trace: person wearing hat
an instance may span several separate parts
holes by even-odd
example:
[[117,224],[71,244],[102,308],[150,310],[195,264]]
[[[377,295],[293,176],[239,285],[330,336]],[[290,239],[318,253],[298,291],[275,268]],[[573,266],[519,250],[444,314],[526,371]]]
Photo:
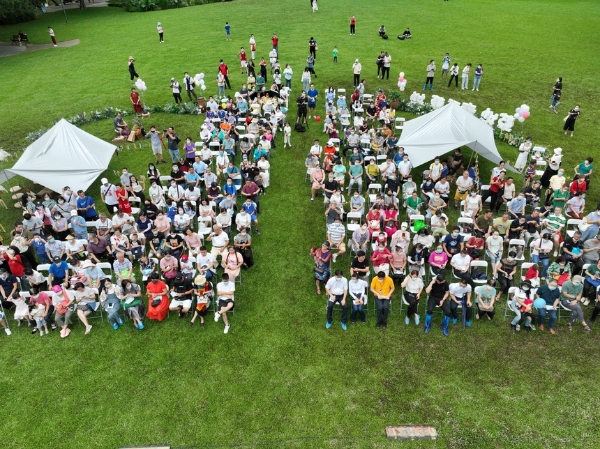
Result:
[[567,325],[569,330],[572,331],[572,327],[576,320],[579,320],[584,330],[588,332],[591,330],[584,318],[583,311],[580,304],[582,298],[583,288],[583,278],[576,274],[572,279],[565,282],[562,286],[560,293],[561,306],[572,312],[571,316]]
[[83,261],[86,257],[86,250],[85,245],[81,240],[75,239],[71,234],[66,237],[67,244],[65,245],[67,257],[69,259],[78,258]]
[[179,312],[179,318],[184,318],[190,310],[192,302],[192,295],[194,288],[190,278],[186,277],[180,272],[175,276],[171,290],[171,295],[173,298],[170,303],[169,308],[170,311]]
[[130,75],[130,81],[133,82],[134,78],[139,78],[139,76],[135,69],[134,64],[135,58],[134,60],[133,56],[129,56],[128,63],[128,68]]
[[73,231],[76,239],[80,240],[83,239],[87,240],[88,237],[87,226],[86,222],[84,218],[78,214],[77,210],[72,210],[70,213],[71,218],[70,219],[71,228]]
[[67,327],[72,324],[71,317],[74,311],[73,301],[74,303],[74,295],[72,291],[67,291],[62,285],[55,285],[51,288],[53,293],[52,300],[52,304],[55,309],[55,321],[58,327],[62,327],[60,333],[61,338],[66,338],[72,331]]
[[205,322],[204,318],[206,315],[211,304],[213,296],[213,291],[211,283],[207,281],[203,275],[197,275],[194,280],[194,289],[193,293],[196,297],[196,306],[194,310],[193,316],[190,322],[190,326],[192,327],[197,317],[200,317],[200,325],[204,326]]
[[100,191],[102,200],[106,206],[110,214],[113,215],[117,209],[118,202],[115,185],[109,182],[107,178],[101,178],[101,184]]
[[170,83],[170,87],[172,90],[172,94],[176,104],[182,103],[183,101],[181,95],[181,86],[175,78],[171,78]]
[[70,272],[69,265],[65,261],[58,257],[54,257],[50,266],[48,270],[48,283],[53,286],[68,285],[69,280],[70,276]]

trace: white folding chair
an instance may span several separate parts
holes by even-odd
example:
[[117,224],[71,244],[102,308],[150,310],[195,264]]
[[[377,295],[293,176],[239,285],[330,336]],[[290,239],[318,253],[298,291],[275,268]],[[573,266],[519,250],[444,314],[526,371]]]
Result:
[[409,216],[409,228],[411,233],[416,233],[415,229],[414,228],[414,222],[418,220],[425,221],[425,216],[423,215],[418,214],[414,214]]
[[568,219],[566,223],[566,233],[569,237],[573,237],[574,233],[578,230],[578,226],[584,221],[580,219]]
[[540,160],[536,160],[536,176],[540,176],[540,177],[544,174],[547,164],[546,160],[542,159],[538,159]]
[[97,264],[97,267],[103,270],[108,269],[110,274],[110,277],[111,281],[114,281],[114,275],[112,265],[108,262],[101,262]]
[[460,225],[462,224],[466,225],[470,225],[471,229],[473,228],[473,220],[472,218],[464,217],[459,217],[457,220],[457,224],[460,228],[461,230],[460,234],[463,238],[463,240],[467,240],[471,237],[471,233],[469,232],[463,232],[464,227]]
[[[480,188],[480,194],[483,196],[484,193],[490,189],[490,185],[482,185]],[[491,202],[491,198],[489,197],[488,197],[485,202]]]
[[522,283],[525,279],[526,272],[527,272],[532,265],[534,265],[534,263],[528,262],[524,262],[521,264],[520,271],[520,278]]
[[[371,204],[375,202],[378,193],[379,194],[380,194],[382,189],[382,185],[379,183],[371,183],[370,185],[369,183],[367,190],[369,193],[369,204]],[[375,191],[372,194],[371,191]]]
[[511,306],[512,298],[512,296],[516,294],[521,289],[518,287],[510,287],[508,290],[507,301],[505,309],[504,318],[505,319],[507,318],[509,310],[510,312],[511,310],[514,314],[514,311]]
[[394,121],[395,125],[395,129],[399,130],[403,130],[404,124],[405,122],[405,118],[401,117],[396,117]]
[[518,254],[518,249],[517,247],[521,246],[522,248],[522,254],[520,258],[518,256],[514,259],[520,261],[525,260],[524,251],[525,253],[525,247],[526,245],[525,240],[521,239],[510,239],[509,242],[509,250],[510,252],[513,247]]
[[485,280],[481,280],[473,279],[473,282],[477,284],[485,284],[487,281],[489,277],[488,269],[489,265],[487,261],[477,260],[475,260],[470,263],[471,270],[476,267],[477,267],[484,270],[481,271],[484,271],[486,275],[486,279]]

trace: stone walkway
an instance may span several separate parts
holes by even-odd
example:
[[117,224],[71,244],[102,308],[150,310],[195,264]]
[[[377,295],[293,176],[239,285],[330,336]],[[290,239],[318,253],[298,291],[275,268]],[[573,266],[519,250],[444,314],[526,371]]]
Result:
[[[4,42],[0,42],[0,57],[9,56],[21,53],[27,51],[32,51],[55,48],[52,43],[42,44],[38,44],[18,45]],[[77,39],[66,41],[58,42],[56,48],[63,47],[71,47],[79,44],[81,40]]]

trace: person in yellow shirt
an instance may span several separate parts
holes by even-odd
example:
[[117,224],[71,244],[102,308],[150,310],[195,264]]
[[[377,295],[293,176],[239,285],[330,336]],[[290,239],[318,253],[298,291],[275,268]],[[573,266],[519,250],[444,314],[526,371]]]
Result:
[[377,309],[377,323],[376,328],[378,329],[382,328],[387,329],[387,319],[389,312],[389,307],[392,295],[395,289],[393,281],[391,277],[385,275],[384,271],[379,271],[376,277],[372,280],[370,288],[375,297],[375,301]]

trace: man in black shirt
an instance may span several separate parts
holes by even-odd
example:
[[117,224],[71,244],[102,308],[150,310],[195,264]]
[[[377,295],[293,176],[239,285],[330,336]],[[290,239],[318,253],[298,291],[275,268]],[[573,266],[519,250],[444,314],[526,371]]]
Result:
[[148,219],[154,221],[159,211],[157,206],[147,199],[144,204],[144,207],[143,212],[147,215]]
[[325,198],[324,203],[328,203],[331,196],[336,190],[340,188],[338,182],[334,180],[334,178],[333,173],[329,173],[328,177],[324,184],[324,192]]
[[444,335],[448,337],[448,326],[450,321],[451,311],[448,299],[449,295],[449,285],[442,274],[434,277],[430,283],[426,288],[426,292],[428,295],[426,317],[424,331],[426,334],[430,331],[432,319],[433,311],[435,307],[441,307],[443,311],[444,315],[441,328]]
[[171,301],[169,308],[170,311],[179,311],[179,318],[184,318],[191,307],[192,301],[192,295],[194,288],[191,279],[186,278],[179,272],[175,277],[171,291],[176,294]]
[[526,222],[526,218],[523,216],[516,220],[512,220],[508,233],[508,239],[521,239],[526,228],[527,227]]
[[155,225],[152,225],[152,234],[148,240],[150,248],[149,252],[148,257],[155,257],[160,259],[164,253],[164,245],[165,235],[157,229]]
[[541,195],[541,184],[539,180],[536,180],[533,185],[527,186],[524,190],[527,205],[531,205],[533,209],[537,209]]
[[581,235],[582,235],[580,231],[575,231],[573,237],[567,237],[564,242],[562,249],[564,255],[568,262],[572,264],[574,268],[571,274],[574,275],[581,273],[584,264],[582,259],[583,253],[583,242],[581,239]]
[[356,256],[353,260],[351,266],[350,272],[351,276],[355,273],[358,273],[359,278],[364,279],[368,275],[369,271],[369,262],[367,258],[366,259],[366,254],[363,250],[359,250],[356,254]]
[[539,235],[540,223],[539,212],[535,210],[529,215],[525,216],[526,227],[525,232],[524,239],[527,245],[530,239],[537,239],[541,236]]
[[298,98],[296,102],[297,103],[298,111],[296,122],[297,123],[301,123],[307,124],[307,103],[306,92],[302,90],[302,94]]
[[179,259],[183,251],[183,238],[173,230],[172,230],[170,234],[166,237],[166,247],[170,252],[171,255],[177,259]]

